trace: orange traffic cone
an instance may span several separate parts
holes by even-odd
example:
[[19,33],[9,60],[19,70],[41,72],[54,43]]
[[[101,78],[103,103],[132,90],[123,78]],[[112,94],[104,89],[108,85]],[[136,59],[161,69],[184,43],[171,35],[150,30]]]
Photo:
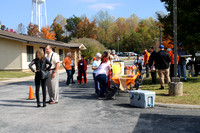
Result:
[[28,99],[30,100],[35,99],[34,96],[32,88],[32,86],[30,86],[29,97]]
[[[82,73],[81,79],[81,83],[84,83],[84,77]],[[87,72],[85,72],[86,74],[86,84],[87,82]],[[79,83],[80,83],[79,79],[78,82]]]

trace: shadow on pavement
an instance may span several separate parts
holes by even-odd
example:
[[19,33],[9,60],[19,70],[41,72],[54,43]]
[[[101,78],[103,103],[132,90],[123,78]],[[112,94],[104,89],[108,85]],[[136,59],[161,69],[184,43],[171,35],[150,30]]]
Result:
[[96,96],[92,95],[79,96],[75,96],[67,95],[62,97],[67,97],[73,99],[79,99],[92,100],[98,100]]
[[0,100],[2,102],[16,103],[36,103],[36,101],[34,100],[29,100],[25,101],[21,100]]
[[7,104],[0,104],[0,106],[13,107],[29,107],[33,108],[37,106],[24,105],[19,105]]
[[158,133],[162,132],[163,133],[170,133],[168,132],[180,133],[184,132],[185,133],[193,132],[195,133],[200,132],[200,118],[199,116],[195,116],[175,115],[171,115],[153,114],[140,114],[137,124],[134,129],[133,132],[133,133],[137,133],[139,132],[144,133],[149,132],[147,133],[153,132]]
[[3,86],[12,85],[22,85],[26,86],[29,85],[27,86],[33,85],[31,86],[35,85],[34,80],[32,81],[33,80],[29,81],[24,81],[12,83],[9,83],[5,85],[1,85]]
[[94,93],[94,89],[91,87],[95,85],[94,84],[93,82],[95,82],[91,79],[88,79],[88,82],[85,84],[83,83],[80,85],[77,84],[77,80],[76,82],[75,80],[76,84],[72,84],[71,86],[67,86],[65,85],[66,81],[61,82],[59,83],[63,85],[62,88],[63,86],[62,90],[64,91],[60,92],[60,95],[62,95],[62,97],[67,97],[73,99],[78,99],[93,100],[97,100],[97,96],[92,93]]
[[123,103],[121,104],[114,104],[114,106],[116,106],[126,108],[134,108],[129,105],[131,104]]
[[[33,107],[31,108],[36,107],[36,101],[34,100],[29,100],[25,101],[21,100],[0,100],[0,102],[3,102],[7,104],[0,104],[0,106],[15,107]],[[30,103],[32,104],[35,103],[35,106],[29,105],[24,105],[27,103],[27,104]]]

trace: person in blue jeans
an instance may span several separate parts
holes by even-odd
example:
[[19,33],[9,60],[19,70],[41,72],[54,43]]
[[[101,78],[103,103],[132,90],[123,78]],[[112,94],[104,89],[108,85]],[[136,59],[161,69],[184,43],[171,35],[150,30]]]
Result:
[[182,75],[184,78],[183,82],[184,81],[187,81],[186,72],[186,61],[185,57],[181,57],[184,55],[187,55],[187,53],[184,49],[184,47],[182,43],[180,43],[179,46],[179,48],[177,52],[180,58],[179,57],[178,68],[178,77],[180,78]]
[[106,99],[105,94],[106,91],[108,86],[107,75],[108,77],[109,72],[111,69],[111,67],[109,59],[110,54],[109,52],[105,52],[104,55],[101,60],[101,64],[97,70],[95,77],[96,79],[100,84],[100,91],[98,99],[102,100],[105,99]]
[[94,81],[95,85],[95,94],[98,95],[99,93],[100,88],[98,87],[100,86],[95,77],[96,73],[98,68],[101,63],[101,55],[102,54],[98,53],[96,55],[96,60],[94,60],[92,64],[93,76]]

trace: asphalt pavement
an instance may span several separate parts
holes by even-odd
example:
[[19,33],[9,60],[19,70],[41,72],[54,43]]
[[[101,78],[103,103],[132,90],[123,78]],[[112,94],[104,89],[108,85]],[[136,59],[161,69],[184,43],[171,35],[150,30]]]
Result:
[[[24,78],[19,80],[15,79],[15,81],[10,80],[6,82],[0,82],[0,133],[104,133],[144,133],[148,132],[157,133],[200,133],[200,113],[199,106],[189,108],[188,105],[169,105],[160,103],[156,103],[155,107],[146,109],[131,107],[130,104],[129,94],[126,92],[121,92],[115,96],[115,100],[99,100],[94,93],[94,83],[93,83],[91,67],[88,67],[87,77],[88,81],[87,85],[81,84],[83,85],[74,84],[70,86],[65,85],[67,76],[65,72],[60,73],[60,90],[59,103],[51,105],[49,103],[44,109],[43,107],[39,108],[36,107],[36,100],[27,100],[29,93],[29,88],[31,85],[35,89],[34,81],[34,77]],[[76,82],[77,71],[74,77]]]

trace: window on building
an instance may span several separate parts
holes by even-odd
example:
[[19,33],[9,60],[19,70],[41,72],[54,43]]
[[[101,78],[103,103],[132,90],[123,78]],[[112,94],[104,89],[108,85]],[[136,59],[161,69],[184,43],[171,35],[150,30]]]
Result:
[[63,61],[64,59],[63,49],[59,49],[59,53],[60,61]]
[[33,59],[33,46],[27,46],[27,62],[31,62]]

